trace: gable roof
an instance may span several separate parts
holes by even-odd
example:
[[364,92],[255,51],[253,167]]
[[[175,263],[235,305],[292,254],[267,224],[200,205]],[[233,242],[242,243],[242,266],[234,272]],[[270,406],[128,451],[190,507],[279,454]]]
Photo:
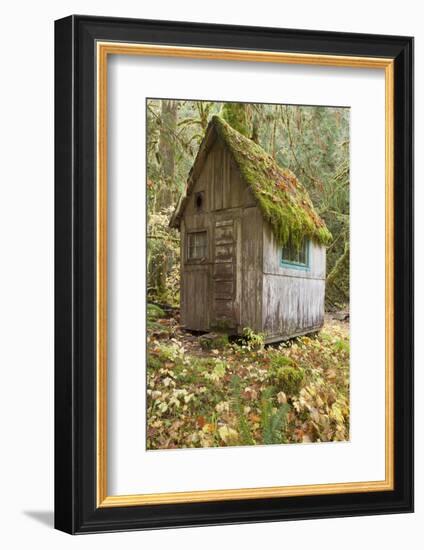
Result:
[[327,244],[331,241],[332,237],[325,224],[316,212],[307,191],[291,171],[278,165],[276,161],[258,145],[235,130],[219,116],[213,116],[209,124],[189,176],[186,194],[178,203],[170,223],[171,227],[178,227],[191,189],[213,142],[217,138],[221,140],[230,152],[239,170],[243,180],[248,186],[256,199],[263,216],[270,223],[273,233],[281,245],[291,244],[298,247],[304,238],[308,238],[320,244]]

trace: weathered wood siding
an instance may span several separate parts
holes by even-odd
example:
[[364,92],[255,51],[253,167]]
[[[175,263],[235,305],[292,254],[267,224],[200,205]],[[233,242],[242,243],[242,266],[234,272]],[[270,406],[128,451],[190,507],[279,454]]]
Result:
[[263,220],[262,215],[257,206],[243,209],[242,222],[241,256],[242,260],[240,275],[241,307],[241,315],[240,328],[248,327],[258,332],[263,331],[262,322],[262,296],[263,274],[262,270],[263,256],[263,241],[262,237],[263,225]]
[[[248,188],[242,181],[230,154],[218,140],[214,142],[199,173],[194,175],[195,181],[188,199],[181,224],[181,307],[182,325],[191,330],[209,330],[216,326],[226,327],[236,331],[240,324],[241,304],[241,254],[243,208],[254,205],[254,199]],[[187,261],[186,232],[201,230],[207,230],[208,250],[207,259],[201,262]],[[196,207],[195,198],[198,192],[203,192],[203,203],[201,211]]]
[[212,316],[212,325],[219,327],[224,327],[235,331],[239,323],[240,315],[240,309],[236,291],[237,285],[237,273],[239,262],[237,251],[237,243],[240,238],[239,231],[239,209],[221,212],[217,212],[212,214],[214,220],[213,263],[212,294],[213,305]]
[[277,243],[269,225],[264,222],[263,241],[263,284],[262,299],[263,305],[262,318],[263,328],[268,341],[276,340],[280,337],[286,338],[298,334],[306,333],[322,327],[324,320],[326,253],[325,247],[309,242],[309,269],[294,269],[281,266],[281,248]]

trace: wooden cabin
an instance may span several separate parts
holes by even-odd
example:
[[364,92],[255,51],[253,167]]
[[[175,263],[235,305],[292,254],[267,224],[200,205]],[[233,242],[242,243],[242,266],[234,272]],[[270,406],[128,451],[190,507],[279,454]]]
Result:
[[293,173],[281,167],[258,145],[235,130],[219,117],[215,115],[209,124],[188,178],[186,193],[180,200],[169,224],[181,231],[181,316],[183,325],[187,330],[200,331],[222,330],[231,333],[241,333],[245,327],[264,334],[266,342],[273,342],[319,330],[323,326],[326,267],[326,245],[332,238],[323,221],[317,214],[305,189]]

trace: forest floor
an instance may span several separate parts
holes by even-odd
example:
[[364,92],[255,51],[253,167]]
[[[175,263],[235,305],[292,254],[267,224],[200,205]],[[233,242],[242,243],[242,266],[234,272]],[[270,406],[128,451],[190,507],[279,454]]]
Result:
[[158,449],[244,445],[343,441],[349,439],[349,323],[339,314],[327,315],[323,329],[316,335],[298,337],[277,346],[264,346],[261,336],[248,331],[243,339],[231,343],[225,335],[211,336],[191,334],[180,327],[178,310],[166,311],[149,304],[148,311],[147,422],[147,449]]

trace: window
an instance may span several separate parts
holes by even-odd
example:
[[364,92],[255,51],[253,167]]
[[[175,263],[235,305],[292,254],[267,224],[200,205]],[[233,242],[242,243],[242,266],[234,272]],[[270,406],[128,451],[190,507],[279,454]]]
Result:
[[305,240],[299,247],[289,245],[282,247],[282,253],[281,264],[284,266],[307,269],[309,266],[309,249],[308,244]]
[[199,260],[203,259],[207,257],[207,231],[202,231],[200,232],[193,232],[187,234],[187,260]]
[[201,211],[203,210],[204,196],[204,192],[202,191],[195,193],[195,198],[194,196],[195,203],[195,207],[197,211]]

